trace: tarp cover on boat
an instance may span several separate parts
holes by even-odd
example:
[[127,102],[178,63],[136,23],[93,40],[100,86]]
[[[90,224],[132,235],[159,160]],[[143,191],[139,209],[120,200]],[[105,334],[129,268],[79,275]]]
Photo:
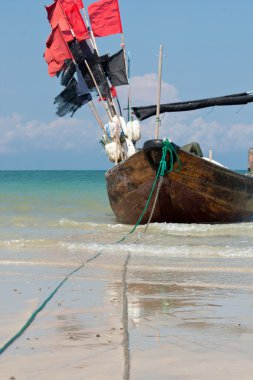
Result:
[[[187,111],[199,109],[209,107],[216,106],[220,106],[237,105],[246,104],[253,101],[253,92],[252,91],[230,95],[220,97],[208,98],[204,99],[173,103],[163,104],[160,105],[160,113],[171,112]],[[156,114],[156,105],[150,105],[152,106],[134,107],[132,108],[133,112],[139,120],[144,120]]]

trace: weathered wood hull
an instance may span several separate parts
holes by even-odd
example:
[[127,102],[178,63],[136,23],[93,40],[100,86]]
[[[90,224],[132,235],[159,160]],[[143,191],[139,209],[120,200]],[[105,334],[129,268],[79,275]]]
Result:
[[[249,221],[253,220],[253,177],[239,174],[195,155],[179,149],[178,154],[182,167],[179,172],[172,172],[165,175],[151,222],[199,223],[227,223]],[[157,172],[152,167],[146,157],[143,150],[140,151],[111,169],[105,174],[109,200],[118,223],[135,224],[143,211]],[[154,193],[147,211],[141,223],[147,223],[155,197]]]

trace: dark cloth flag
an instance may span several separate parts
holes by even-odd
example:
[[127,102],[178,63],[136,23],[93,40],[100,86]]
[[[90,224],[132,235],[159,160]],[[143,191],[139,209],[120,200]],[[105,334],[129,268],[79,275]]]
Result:
[[110,98],[110,90],[109,85],[102,66],[98,58],[96,51],[92,50],[89,45],[88,40],[86,40],[79,43],[76,41],[72,41],[69,43],[69,47],[73,56],[90,91],[97,92],[97,90],[94,82],[85,63],[85,59],[86,60],[91,70],[97,84],[100,92],[106,99]]
[[90,94],[90,91],[77,65],[76,65],[77,83],[77,92],[78,96],[80,96],[86,94]]
[[66,60],[65,63],[64,69],[62,72],[61,78],[60,82],[62,86],[66,86],[72,78],[74,75],[76,71],[76,68],[74,62],[71,60]]
[[106,74],[108,77],[110,81],[113,86],[119,86],[128,84],[128,79],[126,71],[126,67],[125,63],[124,52],[122,48],[121,50],[110,57],[108,57],[108,62],[106,63],[104,67]]
[[54,76],[58,72],[64,68],[66,58],[67,59],[72,59],[69,49],[65,42],[60,30],[58,26],[56,26],[51,33],[46,42],[46,50],[44,54],[45,59],[48,64],[48,71],[50,76]]
[[114,34],[122,33],[122,27],[119,8],[118,0],[100,0],[88,6],[88,11],[92,30],[95,37],[102,37]]
[[79,96],[78,97],[77,86],[77,82],[75,78],[72,78],[64,90],[57,96],[56,97],[54,103],[55,104],[57,105],[57,109],[56,114],[60,117],[64,117],[67,113],[71,113],[71,118],[75,112],[83,105],[90,101],[92,98],[90,94],[86,94]]

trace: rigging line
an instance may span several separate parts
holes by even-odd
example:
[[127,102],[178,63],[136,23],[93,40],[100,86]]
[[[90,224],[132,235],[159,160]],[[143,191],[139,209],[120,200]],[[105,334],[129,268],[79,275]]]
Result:
[[158,197],[163,181],[164,177],[162,176],[160,176],[157,188],[155,197],[152,208],[148,221],[143,232],[139,232],[137,240],[135,241],[135,245],[136,244],[140,241],[142,234],[145,234],[148,228],[150,223],[153,216],[154,211],[157,203]]
[[210,110],[203,115],[202,114],[203,119],[207,117],[207,116],[213,112],[214,112],[215,106],[213,106]]
[[162,175],[159,179],[158,186],[157,185],[157,190],[154,202],[153,201],[153,206],[147,223],[145,228],[144,232],[145,234],[149,226],[151,220],[153,216],[154,211],[157,203],[158,197],[163,181],[164,177]]
[[77,272],[84,267],[90,262],[94,260],[102,254],[104,248],[99,252],[97,253],[92,257],[88,259],[78,267],[65,276],[65,277],[56,287],[50,294],[42,303],[31,315],[29,319],[27,321],[14,336],[10,339],[1,347],[0,348],[0,355],[15,341],[23,334],[35,319],[38,314],[44,309],[47,304],[53,297],[63,285],[73,274]]
[[122,314],[123,336],[123,341],[122,343],[124,351],[124,371],[123,380],[129,380],[130,378],[130,349],[129,340],[128,319],[128,302],[127,293],[128,289],[127,278],[127,272],[128,266],[130,259],[130,252],[128,252],[127,255],[123,268],[122,285],[123,283],[122,292]]
[[237,115],[240,111],[241,113],[242,108],[245,107],[245,104],[242,104],[240,108],[236,111],[235,112]]

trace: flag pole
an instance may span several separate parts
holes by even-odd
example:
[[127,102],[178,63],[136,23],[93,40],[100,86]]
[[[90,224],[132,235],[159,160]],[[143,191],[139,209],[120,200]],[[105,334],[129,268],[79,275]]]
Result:
[[[96,43],[96,39],[95,39],[93,31],[89,23],[89,22],[85,8],[84,7],[82,8],[83,12],[85,21],[87,26],[90,33],[91,39],[91,41],[96,52],[99,57],[99,53],[98,48]],[[117,112],[115,104],[111,101],[113,99],[109,99],[112,104],[114,109],[112,110],[116,113],[114,114],[117,114]],[[100,65],[99,64],[99,69],[102,75],[103,75]],[[108,107],[109,110],[110,108],[110,107],[108,103],[108,100],[106,100]],[[108,79],[108,78],[106,78],[108,84],[109,86]],[[88,68],[89,72],[91,72],[90,68],[89,70]],[[102,97],[100,95],[101,99],[102,101]],[[94,79],[92,78],[94,82],[95,83]],[[110,112],[111,114],[111,109]],[[87,64],[86,65],[87,67]],[[97,86],[96,87],[97,89]]]
[[92,100],[88,102],[89,107],[93,114],[99,125],[103,131],[104,132],[106,132],[105,129],[104,125],[97,111],[94,103],[93,100]]
[[[59,0],[59,2],[62,12],[67,23],[70,29],[72,36],[76,39],[75,33],[74,32],[65,13],[61,3],[61,0]],[[96,117],[95,114],[93,111],[92,112],[101,128],[101,123],[103,126],[103,124],[99,116],[95,106],[94,102],[91,103],[93,103],[94,110],[96,113]],[[94,83],[98,91],[99,94],[100,92],[94,77],[90,68],[86,60],[85,61],[86,67],[87,67]],[[109,117],[110,121],[112,121],[112,117],[110,111],[108,106],[108,109],[105,105],[105,109]],[[74,63],[76,64],[75,60],[69,47],[65,40],[64,40],[67,47],[72,57]],[[62,33],[60,28],[58,24],[59,29],[61,33],[61,35]],[[62,35],[63,39],[64,39],[63,35]],[[102,98],[100,94],[101,100]],[[91,107],[89,108],[92,110]],[[98,120],[99,118],[99,122]],[[103,128],[104,130],[104,127]]]
[[[94,103],[92,99],[91,101],[88,102],[89,107],[93,114],[96,120],[103,131],[105,132],[105,129],[102,121],[98,113]],[[72,57],[73,62],[77,65],[70,49],[68,45],[64,39],[64,37],[61,30],[59,24],[58,26],[59,30],[62,36],[62,38],[69,52],[71,57]],[[72,34],[74,37],[74,33],[72,29],[70,28]]]
[[121,35],[121,46],[123,50],[125,64],[126,70],[127,76],[128,74],[128,64],[126,56],[126,47],[124,38],[124,34],[122,32]]
[[91,27],[90,26],[86,11],[84,7],[82,8],[84,16],[84,17],[86,24],[88,27],[88,29],[90,33],[91,39],[93,46],[99,56],[98,46],[97,48],[97,46],[93,31]]
[[104,101],[101,93],[95,78],[93,74],[87,61],[86,59],[85,62],[85,63],[91,77],[94,83],[99,95],[104,107],[106,112],[109,117],[110,121],[112,121],[112,115],[107,103],[107,102]]
[[158,78],[158,86],[157,97],[157,101],[156,120],[156,124],[155,135],[155,139],[158,139],[159,134],[160,120],[160,107],[161,91],[161,87],[162,69],[162,61],[163,51],[163,47],[164,46],[160,45],[159,57],[159,61]]
[[130,52],[128,52],[128,80],[129,84],[128,91],[128,122],[129,122],[132,116],[131,115],[131,95],[130,78]]
[[[86,9],[85,11],[85,7],[81,8],[83,9],[84,18],[89,31],[90,32],[91,40],[93,44],[93,46],[99,57],[99,53],[94,34],[91,26],[88,19]],[[117,116],[118,117],[117,113],[118,115],[117,109],[112,97],[110,97],[109,100],[109,105],[110,103],[113,107],[113,110]],[[124,36],[122,36],[122,48],[124,45],[124,57],[126,68],[127,68],[126,62],[125,51]],[[102,74],[103,74],[101,68],[99,64],[99,69],[101,73]],[[110,85],[109,82],[108,78],[106,78],[108,85]],[[116,95],[118,102],[119,104],[118,96]],[[120,121],[118,118],[120,125],[121,125]],[[122,30],[122,25],[121,28]],[[108,103],[108,100],[107,101]]]

